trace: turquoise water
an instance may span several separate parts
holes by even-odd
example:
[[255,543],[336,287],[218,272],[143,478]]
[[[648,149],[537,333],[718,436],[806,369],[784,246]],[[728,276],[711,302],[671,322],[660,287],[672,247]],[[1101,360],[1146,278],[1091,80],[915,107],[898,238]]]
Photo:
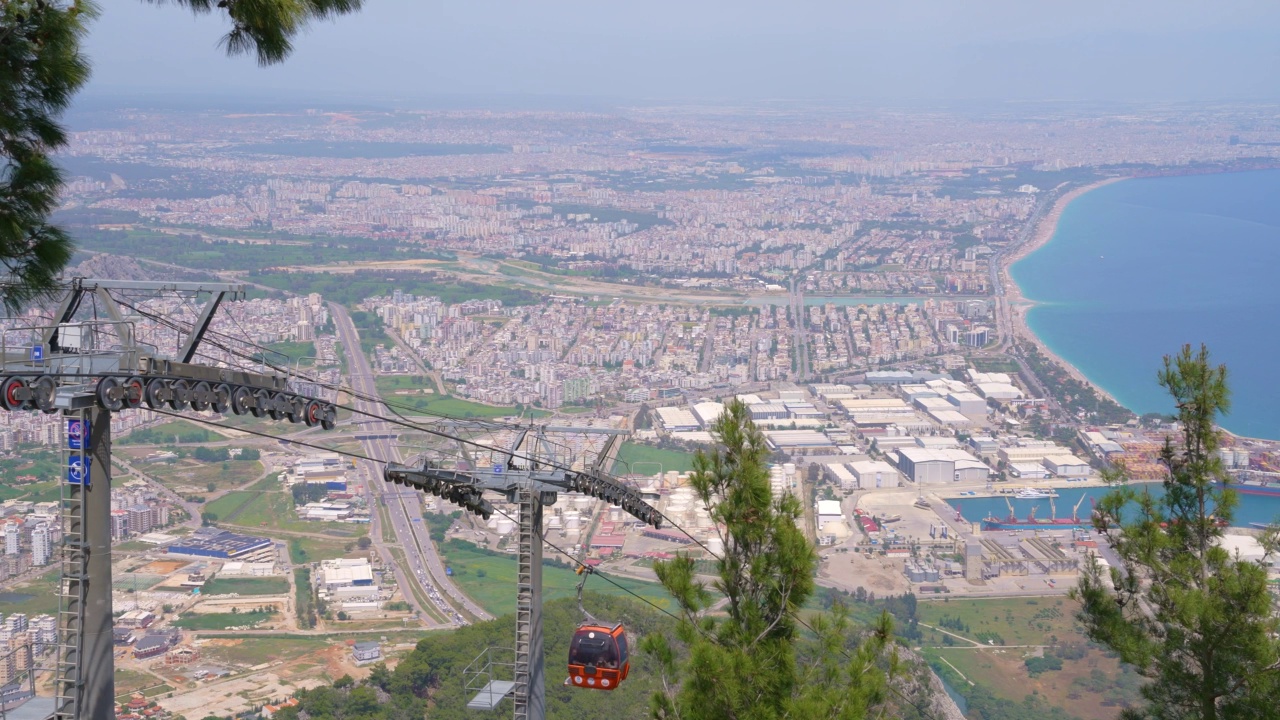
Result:
[[1280,383],[1276,374],[1280,350],[1280,169],[1255,172],[1125,180],[1089,192],[1067,205],[1053,239],[1011,268],[1012,276],[1026,297],[1041,303],[1028,311],[1028,325],[1050,348],[1135,412],[1173,412],[1172,402],[1155,381],[1164,355],[1176,352],[1184,343],[1207,343],[1216,362],[1226,363],[1233,396],[1233,411],[1221,421],[1228,430],[1246,436],[1280,439]]
[[[1248,528],[1249,523],[1272,523],[1280,521],[1280,496],[1238,495],[1239,500],[1232,525]],[[979,522],[990,515],[1003,520],[1010,514],[1005,497],[965,497],[945,498],[953,509],[959,509],[964,520],[970,522]],[[1058,488],[1059,497],[1053,499],[1057,518],[1069,518],[1078,501],[1080,506],[1078,517],[1088,524],[1092,506],[1090,498],[1097,499],[1111,490],[1104,487],[1087,488]],[[1025,519],[1032,508],[1036,508],[1036,518],[1049,519],[1051,510],[1049,499],[1021,500],[1008,497],[1018,519]],[[1164,493],[1161,483],[1145,483],[1138,488],[1144,487],[1158,497]]]

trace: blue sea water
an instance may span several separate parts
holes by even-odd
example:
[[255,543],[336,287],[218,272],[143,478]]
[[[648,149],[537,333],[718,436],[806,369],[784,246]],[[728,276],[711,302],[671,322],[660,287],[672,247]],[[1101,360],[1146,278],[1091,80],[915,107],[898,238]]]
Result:
[[1025,297],[1039,303],[1028,312],[1028,325],[1045,344],[1134,412],[1173,412],[1172,402],[1155,381],[1163,356],[1177,352],[1183,344],[1208,344],[1213,360],[1227,365],[1234,406],[1221,425],[1243,436],[1280,439],[1280,238],[1280,170],[1125,180],[1090,191],[1066,206],[1052,240],[1010,268]]

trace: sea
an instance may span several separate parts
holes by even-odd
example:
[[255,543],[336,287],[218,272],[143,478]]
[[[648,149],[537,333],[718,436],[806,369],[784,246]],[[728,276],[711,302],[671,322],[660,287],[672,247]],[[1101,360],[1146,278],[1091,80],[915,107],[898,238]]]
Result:
[[[1019,500],[1009,496],[984,497],[970,496],[944,498],[954,511],[958,509],[966,522],[979,522],[991,515],[1002,520],[1009,515],[1009,506],[1005,501],[1012,505],[1016,517],[1023,520],[1034,507],[1037,518],[1048,519],[1051,515],[1050,499]],[[1248,495],[1237,495],[1238,501],[1232,521],[1233,526],[1248,528],[1250,523],[1280,523],[1280,496]],[[1089,523],[1093,503],[1111,490],[1107,487],[1069,488],[1058,487],[1059,497],[1052,499],[1057,518],[1071,518],[1073,508],[1079,504],[1078,516]],[[1140,491],[1147,490],[1157,497],[1163,496],[1163,484],[1157,482],[1134,485]]]
[[1213,362],[1227,364],[1233,406],[1220,424],[1234,434],[1280,440],[1280,169],[1235,173],[1128,179],[1092,190],[1068,204],[1050,241],[1012,266],[1011,273],[1025,297],[1038,303],[1026,315],[1031,330],[1051,349],[1134,412],[1174,413],[1173,402],[1155,380],[1165,355],[1176,353],[1184,344],[1208,345]]

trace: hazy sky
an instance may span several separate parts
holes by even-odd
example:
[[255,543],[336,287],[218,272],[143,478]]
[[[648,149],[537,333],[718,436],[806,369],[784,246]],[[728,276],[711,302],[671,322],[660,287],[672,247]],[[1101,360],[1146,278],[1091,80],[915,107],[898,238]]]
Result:
[[367,99],[445,95],[545,95],[659,100],[816,99],[856,102],[957,100],[1163,100],[1280,99],[1280,4],[1271,0],[1021,0],[423,0],[368,0],[361,14],[318,25],[296,41],[296,53],[282,66],[260,69],[250,57],[226,58],[216,44],[225,28],[215,17],[196,18],[178,7],[131,0],[106,0],[88,45],[96,68],[89,93],[173,92],[317,97],[351,95]]

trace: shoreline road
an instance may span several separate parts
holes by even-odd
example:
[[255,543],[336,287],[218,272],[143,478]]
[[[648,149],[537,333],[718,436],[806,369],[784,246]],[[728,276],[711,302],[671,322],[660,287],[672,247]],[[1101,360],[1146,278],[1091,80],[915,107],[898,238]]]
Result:
[[[462,611],[479,620],[493,619],[492,615],[463,593],[446,574],[444,565],[423,521],[423,510],[420,496],[415,493],[400,492],[398,487],[389,492],[382,478],[382,466],[362,459],[360,463],[371,503],[381,503],[386,508],[392,529],[407,559],[403,569],[424,591],[441,612],[455,624],[467,624],[468,620],[458,610]],[[348,357],[351,388],[364,397],[377,398],[377,391],[369,362],[362,349],[356,329],[346,309],[335,303],[329,303],[330,308],[340,340]],[[381,462],[401,462],[399,450],[388,439],[394,433],[385,421],[369,419],[364,423],[365,435],[361,442],[366,454]],[[378,402],[353,397],[353,405],[361,412],[380,415]],[[381,532],[370,535],[375,543],[381,545]]]

